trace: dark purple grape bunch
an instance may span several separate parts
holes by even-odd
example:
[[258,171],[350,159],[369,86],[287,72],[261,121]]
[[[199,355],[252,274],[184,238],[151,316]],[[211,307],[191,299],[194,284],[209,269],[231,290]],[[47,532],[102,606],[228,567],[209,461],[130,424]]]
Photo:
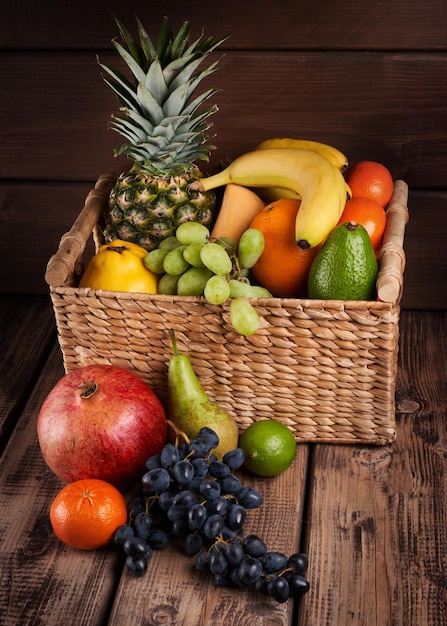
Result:
[[198,436],[190,440],[182,433],[185,441],[165,444],[160,454],[152,456],[146,462],[147,471],[141,480],[142,492],[129,503],[129,521],[117,529],[113,542],[123,548],[128,569],[138,577],[145,574],[154,550],[166,548],[172,541],[181,542],[187,555],[194,557],[197,569],[212,573],[216,585],[250,587],[270,596],[279,602],[302,595],[310,588],[305,576],[307,560],[304,554],[295,554],[288,558],[279,552],[269,552],[263,541],[254,535],[243,537],[243,527],[249,510],[262,506],[262,495],[254,487],[243,485],[234,472],[243,465],[245,458],[243,450],[239,448],[228,451],[220,461],[214,453],[220,439],[212,429],[206,427],[201,429]]

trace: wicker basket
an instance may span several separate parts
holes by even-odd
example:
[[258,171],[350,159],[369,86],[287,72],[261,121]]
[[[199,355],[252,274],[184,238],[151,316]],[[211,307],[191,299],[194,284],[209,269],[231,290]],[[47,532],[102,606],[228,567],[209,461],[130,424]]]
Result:
[[329,301],[302,299],[257,299],[252,301],[261,317],[261,326],[257,334],[246,338],[234,332],[229,321],[228,305],[212,306],[202,298],[106,292],[77,287],[87,240],[93,234],[97,246],[101,243],[97,225],[116,177],[109,174],[100,178],[71,230],[62,237],[58,251],[49,261],[46,274],[55,313],[59,339],[66,371],[92,363],[116,364],[131,369],[143,377],[164,403],[166,399],[167,366],[172,353],[168,329],[175,329],[179,349],[187,354],[201,383],[208,394],[235,417],[242,430],[258,419],[273,417],[290,427],[299,442],[319,442],[385,444],[395,439],[395,388],[398,352],[400,301],[402,295],[405,258],[402,245],[408,216],[407,203],[408,187],[403,181],[396,181],[393,197],[387,210],[387,227],[380,257],[380,268],[377,284],[380,301]]

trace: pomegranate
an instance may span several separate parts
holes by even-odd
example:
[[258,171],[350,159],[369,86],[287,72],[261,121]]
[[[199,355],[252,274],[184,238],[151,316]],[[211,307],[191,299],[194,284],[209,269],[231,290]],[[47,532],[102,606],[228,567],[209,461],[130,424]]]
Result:
[[42,455],[50,469],[61,479],[68,482],[89,478],[101,479],[121,488],[130,485],[138,480],[144,471],[147,458],[160,452],[166,440],[167,432],[166,414],[158,397],[141,378],[132,372],[120,367],[108,365],[90,365],[71,371],[59,380],[47,396],[38,415],[37,432]]

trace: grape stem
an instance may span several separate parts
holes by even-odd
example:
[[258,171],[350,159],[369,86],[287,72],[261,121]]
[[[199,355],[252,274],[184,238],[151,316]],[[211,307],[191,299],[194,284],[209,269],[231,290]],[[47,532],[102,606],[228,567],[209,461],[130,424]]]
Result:
[[227,244],[225,240],[221,238],[212,238],[209,240],[220,244],[226,251],[230,257],[232,261],[233,267],[230,277],[237,280],[244,282],[244,279],[242,275],[242,269],[241,269],[237,255],[234,250],[231,246]]
[[175,423],[168,419],[166,421],[169,427],[174,431],[175,435],[175,443],[176,447],[178,447],[178,443],[180,438],[181,438],[185,441],[188,446],[191,442],[187,434],[183,431],[178,428]]

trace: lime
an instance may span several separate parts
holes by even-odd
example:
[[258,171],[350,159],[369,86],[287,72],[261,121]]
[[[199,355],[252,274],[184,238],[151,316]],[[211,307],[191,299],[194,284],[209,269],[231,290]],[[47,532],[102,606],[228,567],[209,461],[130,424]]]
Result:
[[265,419],[252,423],[242,434],[239,441],[239,447],[243,449],[245,453],[245,465],[248,470],[260,476],[274,476],[282,472],[290,466],[294,459],[296,454],[296,442],[293,434],[289,428],[283,424],[273,419]]

